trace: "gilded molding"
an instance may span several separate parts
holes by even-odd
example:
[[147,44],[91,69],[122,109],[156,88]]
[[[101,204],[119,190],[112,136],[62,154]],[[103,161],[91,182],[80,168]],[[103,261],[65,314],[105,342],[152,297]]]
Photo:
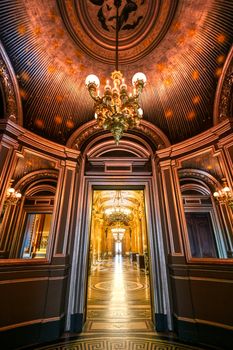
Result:
[[45,169],[41,170],[37,170],[29,173],[19,180],[15,185],[15,187],[18,191],[19,188],[21,192],[27,191],[28,186],[36,180],[39,179],[53,179],[57,181],[58,179],[58,170],[54,169]]
[[218,180],[216,179],[211,175],[209,173],[202,170],[196,169],[186,168],[188,169],[179,169],[178,172],[179,179],[188,178],[193,178],[198,179],[204,182],[212,191],[216,190],[216,188],[220,188],[221,186]]
[[0,84],[1,84],[4,97],[5,105],[4,107],[5,119],[9,119],[18,124],[21,125],[23,124],[22,107],[21,101],[18,84],[15,75],[14,71],[2,45],[0,41]]
[[232,46],[225,63],[222,74],[217,87],[214,106],[214,125],[218,124],[227,118],[233,117],[233,46]]
[[[69,139],[66,145],[67,147],[74,148],[77,150],[80,150],[87,139],[95,135],[104,133],[104,131],[98,127],[96,120],[91,120],[83,125],[74,132]],[[141,120],[139,125],[131,131],[138,133],[145,135],[153,144],[157,146],[157,149],[162,149],[170,146],[171,144],[169,140],[163,132],[157,127],[151,123],[145,120]],[[126,136],[130,135],[130,129],[129,132],[124,134]]]
[[222,92],[219,107],[219,111],[218,122],[219,122],[223,119],[228,118],[226,117],[231,117],[233,116],[232,111],[232,106],[233,86],[233,60],[232,63],[228,70],[225,80],[224,80]]

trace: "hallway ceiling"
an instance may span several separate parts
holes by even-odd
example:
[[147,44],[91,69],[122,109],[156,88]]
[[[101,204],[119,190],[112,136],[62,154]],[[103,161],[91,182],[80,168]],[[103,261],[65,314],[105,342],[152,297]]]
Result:
[[[17,75],[24,111],[24,126],[34,132],[64,145],[76,128],[93,118],[93,102],[89,95],[84,83],[86,76],[92,73],[98,75],[103,86],[114,67],[114,46],[115,42],[114,19],[115,11],[114,0],[39,0],[1,0],[0,5],[0,32],[2,41]],[[126,79],[126,83],[130,85],[133,74],[138,71],[142,71],[147,75],[148,83],[142,95],[142,104],[144,111],[144,118],[159,127],[173,143],[186,139],[212,126],[213,122],[213,105],[216,86],[233,37],[233,2],[225,0],[126,0],[122,0],[120,9],[121,21],[119,56],[120,68]]]
[[[120,206],[123,209],[129,210],[131,214],[136,211],[141,211],[144,206],[144,195],[142,190],[118,190],[120,194],[120,200],[118,203],[117,198],[117,190],[96,190],[95,189],[93,199],[93,208],[97,214],[104,214],[106,209],[109,209]],[[132,219],[130,214],[129,217]],[[114,222],[110,223],[113,224]]]

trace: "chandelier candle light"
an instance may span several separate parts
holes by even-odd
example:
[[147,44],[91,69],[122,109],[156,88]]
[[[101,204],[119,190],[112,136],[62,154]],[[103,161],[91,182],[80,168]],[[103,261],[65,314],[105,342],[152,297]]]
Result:
[[233,209],[233,197],[231,192],[230,189],[227,184],[226,179],[223,179],[223,188],[220,190],[213,193],[213,196],[220,202],[226,203],[227,205]]
[[16,191],[13,187],[9,187],[11,188],[8,188],[6,198],[6,202],[12,204],[16,204],[18,200],[22,197],[22,194],[18,191]]
[[133,93],[129,92],[122,73],[118,68],[118,36],[120,27],[119,14],[119,5],[120,1],[115,1],[116,11],[116,60],[115,71],[112,72],[111,77],[113,81],[113,85],[112,87],[107,79],[104,89],[104,93],[101,98],[99,90],[100,83],[99,79],[96,75],[92,74],[87,77],[85,82],[90,95],[94,101],[95,117],[99,126],[104,129],[111,131],[117,144],[125,131],[138,125],[143,116],[143,111],[139,102],[139,98],[146,83],[146,78],[145,74],[140,72],[135,74],[132,79],[133,89]]

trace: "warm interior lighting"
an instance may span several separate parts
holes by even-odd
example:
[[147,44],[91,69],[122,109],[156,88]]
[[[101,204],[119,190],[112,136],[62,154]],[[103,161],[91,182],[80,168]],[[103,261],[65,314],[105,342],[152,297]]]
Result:
[[16,190],[12,187],[9,187],[7,190],[6,198],[6,202],[12,204],[16,204],[18,200],[22,197],[22,193],[21,195],[20,191],[14,191]]
[[222,191],[226,192],[230,192],[230,188],[227,186],[225,186]]
[[132,89],[133,92],[129,92],[122,73],[118,68],[118,34],[120,27],[119,15],[118,12],[121,1],[114,1],[116,8],[116,62],[115,71],[111,73],[112,85],[111,85],[108,79],[104,88],[104,93],[101,98],[98,90],[100,82],[96,75],[92,74],[87,77],[85,82],[90,95],[95,102],[94,106],[95,110],[95,118],[99,126],[104,129],[111,131],[117,144],[125,131],[138,125],[143,116],[143,111],[139,102],[139,98],[146,83],[146,77],[144,73],[140,72],[134,74],[132,81],[133,86]]
[[231,191],[227,184],[226,179],[222,179],[223,184],[223,188],[219,190],[214,192],[213,195],[216,200],[220,203],[224,203],[228,205],[229,207],[233,208],[233,196]]
[[117,212],[122,213],[126,215],[130,215],[131,211],[130,209],[122,207],[110,207],[112,208],[108,208],[105,210],[105,214],[108,215],[110,215]]
[[116,191],[115,197],[113,201],[113,206],[110,207],[106,209],[105,210],[104,212],[106,216],[110,216],[119,217],[119,220],[116,219],[116,221],[119,221],[121,217],[130,215],[131,214],[131,210],[130,209],[125,207],[124,202],[121,191]]
[[116,228],[112,228],[111,231],[115,240],[117,241],[121,241],[123,238],[125,231],[125,229],[120,227],[114,227]]
[[113,228],[111,229],[112,233],[124,233],[125,231],[125,229],[123,228],[118,227],[120,228]]
[[87,86],[91,84],[93,84],[97,87],[101,86],[100,85],[100,82],[98,77],[96,75],[92,74],[90,75],[88,75],[85,81],[85,83]]

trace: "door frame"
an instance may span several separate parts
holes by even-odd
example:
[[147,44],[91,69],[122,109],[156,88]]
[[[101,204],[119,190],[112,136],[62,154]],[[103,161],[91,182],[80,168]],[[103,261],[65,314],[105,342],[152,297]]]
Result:
[[144,189],[146,223],[147,229],[149,261],[152,314],[152,320],[157,331],[172,330],[171,299],[170,300],[168,281],[169,276],[166,264],[165,253],[164,234],[161,228],[161,219],[160,215],[158,193],[156,185],[155,176],[149,176],[131,175],[125,176],[119,175],[113,176],[102,174],[101,175],[83,176],[79,181],[78,201],[77,212],[77,224],[75,230],[75,237],[73,243],[73,249],[71,271],[68,288],[69,292],[68,300],[66,330],[80,332],[85,321],[87,291],[88,275],[88,265],[91,224],[91,216],[93,189]]

